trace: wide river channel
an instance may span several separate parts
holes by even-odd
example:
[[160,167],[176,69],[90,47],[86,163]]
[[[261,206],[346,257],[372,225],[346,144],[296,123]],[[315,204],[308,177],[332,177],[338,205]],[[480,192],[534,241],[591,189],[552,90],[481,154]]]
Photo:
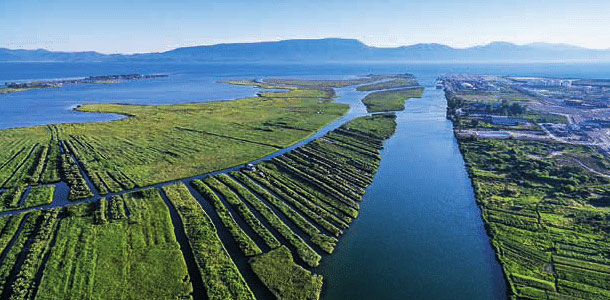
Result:
[[[116,115],[73,112],[70,107],[87,102],[113,102],[158,104],[231,99],[255,95],[256,89],[223,84],[216,81],[235,78],[291,77],[308,78],[345,78],[372,73],[413,73],[426,88],[422,98],[408,100],[404,111],[398,113],[396,133],[386,142],[379,169],[372,184],[367,190],[358,217],[340,241],[333,255],[324,257],[321,266],[313,270],[326,278],[322,299],[506,299],[506,287],[500,266],[495,258],[483,225],[466,170],[449,122],[445,117],[445,101],[443,92],[435,89],[435,78],[442,73],[454,73],[601,78],[610,78],[610,67],[598,65],[498,65],[407,64],[305,65],[228,64],[204,64],[200,65],[162,64],[122,65],[69,63],[0,63],[0,82],[132,73],[169,73],[169,78],[103,85],[77,85],[58,89],[36,90],[0,96],[0,128],[67,122],[99,121],[113,119]],[[343,120],[366,113],[359,101],[364,94],[355,92],[352,88],[338,89],[338,101],[351,104],[351,110]]]

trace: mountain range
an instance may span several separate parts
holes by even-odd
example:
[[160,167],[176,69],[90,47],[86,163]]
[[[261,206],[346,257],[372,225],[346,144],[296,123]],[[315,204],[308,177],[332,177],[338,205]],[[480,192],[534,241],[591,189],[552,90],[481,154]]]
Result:
[[221,61],[242,62],[374,62],[549,62],[582,61],[610,62],[610,49],[597,50],[562,44],[536,43],[521,45],[504,42],[496,42],[485,45],[466,48],[454,48],[440,44],[419,44],[397,47],[372,47],[354,39],[326,38],[328,39],[298,39],[268,42],[220,44],[205,46],[184,47],[164,52],[135,54],[103,54],[91,51],[85,52],[55,52],[41,49],[35,50],[16,50],[0,48],[0,62],[33,61],[82,62],[217,62]]

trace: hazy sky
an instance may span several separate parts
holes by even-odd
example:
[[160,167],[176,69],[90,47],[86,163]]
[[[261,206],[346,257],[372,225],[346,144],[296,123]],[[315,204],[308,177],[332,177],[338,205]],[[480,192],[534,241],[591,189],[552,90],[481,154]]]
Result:
[[513,0],[509,1],[427,0],[410,1],[378,0],[363,1],[353,0],[296,1],[292,0],[231,0],[217,1],[195,0],[78,0],[0,0],[0,47],[29,49],[38,48],[67,51],[93,50],[105,53],[124,53],[162,51],[184,46],[212,44],[226,42],[245,42],[299,38],[341,37],[359,39],[370,45],[391,46],[435,42],[457,47],[464,47],[502,40],[521,44],[538,41],[573,44],[591,48],[610,48],[610,1],[604,0],[567,1],[563,0]]

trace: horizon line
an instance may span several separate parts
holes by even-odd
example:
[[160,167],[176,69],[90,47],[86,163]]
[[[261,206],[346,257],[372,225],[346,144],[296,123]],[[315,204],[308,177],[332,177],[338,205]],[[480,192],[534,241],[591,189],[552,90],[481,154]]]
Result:
[[575,47],[584,50],[610,51],[610,48],[591,48],[569,43],[557,42],[534,41],[525,43],[517,43],[499,40],[489,42],[480,44],[475,44],[470,46],[458,47],[436,42],[419,42],[410,44],[390,46],[382,45],[368,44],[359,39],[355,38],[329,37],[325,37],[323,38],[300,38],[278,39],[272,40],[223,42],[206,44],[197,44],[180,46],[162,51],[134,52],[129,53],[123,52],[102,52],[94,50],[78,50],[74,51],[64,50],[52,50],[45,48],[12,48],[0,46],[0,49],[4,49],[8,50],[17,51],[21,50],[26,51],[37,51],[41,50],[58,53],[87,53],[91,52],[103,55],[135,55],[142,54],[163,53],[182,48],[201,47],[205,47],[222,45],[243,44],[272,43],[277,42],[301,40],[350,40],[357,41],[369,47],[384,49],[389,49],[405,47],[410,47],[420,45],[438,45],[448,47],[457,50],[464,50],[474,48],[487,46],[500,43],[509,44],[517,46],[525,46],[539,44],[543,44],[555,46],[562,46]]

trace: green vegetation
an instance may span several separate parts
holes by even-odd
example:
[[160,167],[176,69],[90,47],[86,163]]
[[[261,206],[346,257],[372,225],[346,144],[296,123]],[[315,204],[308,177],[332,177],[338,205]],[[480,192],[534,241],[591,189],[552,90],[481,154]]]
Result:
[[[331,133],[302,147],[267,162],[260,163],[255,167],[257,171],[230,172],[232,176],[239,180],[247,189],[226,175],[217,177],[234,190],[266,219],[291,245],[295,247],[300,258],[311,266],[316,266],[320,258],[305,242],[288,227],[284,225],[282,221],[261,199],[268,203],[289,221],[311,238],[311,242],[327,253],[332,253],[337,240],[320,230],[339,237],[357,212],[358,204],[376,169],[380,158],[378,152],[382,147],[381,142],[393,134],[395,123],[393,114],[380,114],[374,116],[358,118],[347,123]],[[343,141],[339,143],[339,135]]]
[[[334,225],[341,230],[347,229],[352,220],[357,216],[357,211],[347,206],[337,203],[331,198],[327,197],[306,185],[299,184],[297,180],[281,172],[278,172],[276,168],[267,164],[262,163],[257,166],[268,176],[267,179],[281,188],[293,197],[298,199],[312,209],[319,211],[320,215],[331,220]],[[312,204],[317,205],[319,208],[312,207]],[[299,148],[297,151],[303,150]]]
[[[322,204],[319,201],[313,202],[293,190],[280,180],[276,180],[273,176],[264,177],[252,172],[249,175],[257,181],[280,197],[286,202],[311,219],[317,224],[335,236],[339,236],[344,232],[326,219],[339,223],[343,225],[344,223],[336,218],[333,214],[329,213],[324,207],[319,207],[318,204]],[[332,243],[332,239],[327,239]]]
[[475,188],[475,193],[490,235],[510,284],[512,293],[521,298],[546,299],[547,295],[570,296],[586,299],[604,299],[610,286],[605,283],[610,279],[610,257],[605,249],[610,248],[610,238],[604,220],[609,213],[607,207],[595,207],[596,203],[604,202],[604,195],[610,195],[610,182],[605,178],[596,176],[580,166],[568,165],[559,157],[548,159],[551,153],[587,153],[593,157],[600,157],[595,149],[581,146],[535,142],[460,139],[460,146],[469,167],[469,172]]
[[58,210],[50,210],[42,213],[37,217],[35,225],[29,224],[33,226],[31,233],[28,238],[24,243],[19,257],[21,264],[16,260],[10,275],[6,278],[6,284],[3,289],[4,295],[10,295],[10,300],[30,299],[34,298],[35,291],[34,278],[38,269],[42,263],[42,259],[47,251],[54,232],[54,228],[58,219]]
[[[0,223],[3,228],[0,237],[0,245],[7,255],[0,265],[0,291],[6,299],[172,299],[188,299],[192,290],[185,263],[173,233],[168,211],[156,190],[151,189],[128,194],[122,197],[131,215],[122,219],[114,219],[111,223],[93,222],[100,206],[96,203],[87,203],[61,208],[19,214],[0,218]],[[29,195],[37,194],[45,195],[49,189],[45,185],[36,192],[33,187]],[[11,239],[16,241],[8,247]]]
[[43,186],[39,186],[31,187],[29,192],[24,202],[23,207],[32,207],[39,206],[52,203],[53,199],[53,193],[56,187],[52,185],[45,185]]
[[0,205],[2,206],[2,210],[4,211],[18,208],[20,200],[21,200],[27,188],[23,187],[12,188],[6,189],[0,196]]
[[205,180],[211,187],[221,194],[228,203],[234,208],[249,227],[262,239],[263,239],[267,246],[271,248],[275,248],[280,246],[279,242],[273,235],[256,217],[248,208],[246,204],[240,200],[238,195],[231,191],[229,187],[222,183],[218,179],[222,180],[223,182],[231,180],[229,176],[225,174],[221,174],[214,177],[208,176]]
[[422,88],[408,88],[404,89],[392,90],[373,92],[367,95],[362,101],[367,108],[367,112],[399,111],[404,110],[404,100],[411,98],[420,98],[422,94]]
[[[52,204],[55,185],[48,184],[63,181],[69,185],[68,200],[87,200],[82,203],[52,209],[36,210],[0,217],[0,251],[4,258],[0,262],[0,299],[189,299],[194,295],[191,279],[202,280],[208,299],[255,299],[254,295],[220,239],[214,222],[218,221],[242,251],[230,254],[250,258],[251,269],[278,299],[319,299],[323,278],[303,268],[319,266],[322,251],[331,254],[340,237],[358,213],[359,204],[378,167],[383,141],[393,134],[396,124],[394,114],[379,114],[352,120],[325,136],[250,169],[212,176],[189,182],[216,211],[211,219],[182,182],[166,185],[161,188],[135,189],[140,187],[227,167],[252,160],[302,139],[345,112],[346,105],[333,103],[334,92],[331,87],[395,79],[391,76],[370,76],[359,79],[338,81],[278,81],[271,84],[252,81],[235,82],[280,90],[259,93],[258,97],[230,101],[150,106],[145,105],[91,104],[83,106],[79,110],[121,113],[129,117],[117,121],[77,124],[62,124],[0,130],[0,183],[3,188],[0,198],[0,211]],[[186,236],[187,247],[181,250],[173,232]],[[195,259],[194,270],[187,267],[183,253]],[[178,218],[170,219],[175,210]]]
[[6,254],[0,266],[0,293],[8,295],[11,288],[12,282],[11,274],[18,264],[19,256],[20,258],[22,252],[27,250],[25,246],[29,239],[34,236],[38,229],[37,224],[42,213],[39,211],[35,211],[24,216],[21,224],[21,228],[14,232],[15,235],[11,237],[15,241],[8,249],[8,244],[4,250]]
[[[331,254],[339,237],[357,214],[358,204],[377,167],[383,140],[394,132],[395,116],[391,114],[380,114],[353,120],[323,137],[273,160],[257,164],[254,171],[242,171],[208,177],[190,182],[214,207],[222,223],[243,251],[243,255],[251,257],[252,269],[270,291],[280,299],[319,299],[323,279],[300,266],[316,267],[322,258],[312,246]],[[168,209],[157,189],[145,189],[134,192],[103,197],[94,202],[87,202],[66,207],[18,214],[0,218],[0,247],[7,256],[0,264],[0,294],[12,299],[60,299],[65,298],[92,299],[189,299],[193,290],[183,255],[176,240]],[[164,185],[163,190],[172,206],[176,208],[209,299],[255,299],[253,294],[217,234],[214,224],[183,183]],[[87,186],[84,177],[71,155],[79,162],[85,161],[79,149],[91,149],[79,139],[64,140],[65,152],[55,157],[65,166],[60,175],[64,178],[72,178],[71,186]],[[54,185],[31,186],[24,202],[27,207],[51,202]],[[17,205],[26,189],[22,186],[5,190],[0,197],[9,208]],[[248,233],[258,236],[270,250],[264,254]],[[294,262],[290,249],[298,256]],[[47,174],[44,166],[38,174]]]
[[27,88],[16,88],[0,87],[0,94],[4,94],[23,91],[30,90]]
[[185,228],[185,232],[188,238],[204,282],[209,299],[256,299],[252,293],[224,247],[216,232],[216,229],[211,220],[188,190],[183,184],[164,185],[163,189],[180,216]]
[[337,80],[316,80],[294,79],[279,79],[273,78],[264,80],[264,83],[271,84],[275,86],[284,86],[282,85],[305,87],[326,87],[339,88],[353,85],[362,84],[368,83],[380,80],[394,76],[395,75],[371,75],[369,76],[363,77],[355,79]]
[[[73,159],[69,153],[74,153],[72,148],[69,146],[61,156],[61,170],[62,178],[66,181],[70,188],[68,199],[72,201],[87,198],[93,196],[93,192],[92,192],[83,175]],[[66,145],[71,145],[67,142]]]
[[[102,195],[203,173],[236,165],[258,158],[305,138],[319,128],[342,115],[347,109],[347,105],[333,102],[334,92],[328,87],[284,87],[282,92],[263,93],[259,96],[236,100],[167,105],[88,104],[78,107],[79,111],[118,113],[129,117],[117,121],[41,126],[0,130],[0,186],[7,187],[64,181],[70,186],[70,201],[91,197],[93,187]],[[87,186],[83,172],[89,177],[94,187]]]
[[[333,251],[337,241],[335,238],[321,234],[319,230],[303,216],[289,206],[288,203],[300,208],[302,212],[321,223],[328,224],[323,218],[306,208],[304,205],[288,196],[271,184],[268,181],[252,172],[247,172],[247,174],[263,187],[257,188],[256,192],[260,195],[286,216],[304,232],[311,237],[311,241],[327,253],[331,254]],[[265,187],[271,190],[279,196],[278,198],[263,188]],[[329,224],[328,226],[333,226]]]
[[0,218],[0,227],[3,229],[0,233],[0,253],[5,252],[6,248],[15,234],[19,228],[19,226],[23,220],[23,219],[26,214],[17,214],[17,215]]
[[397,75],[398,77],[394,79],[389,79],[384,81],[358,86],[357,89],[359,91],[370,91],[392,89],[410,87],[418,87],[420,86],[414,76],[409,74],[403,75]]
[[318,299],[320,295],[322,287],[322,276],[313,274],[309,271],[294,263],[289,249],[283,246],[269,252],[251,259],[250,262],[252,269],[265,285],[278,299],[295,300]]
[[[509,284],[511,299],[608,299],[610,292],[610,254],[607,250],[610,246],[610,180],[598,174],[610,171],[610,161],[593,147],[552,142],[477,139],[458,136],[458,141],[470,175],[478,204],[489,235]],[[460,108],[474,107],[481,96],[473,100],[466,95],[447,93],[448,105],[448,116],[454,118],[454,126],[463,130],[482,126],[481,122],[474,122],[466,113],[458,118],[456,112]],[[505,115],[517,115],[526,119],[546,118],[544,114],[522,109],[516,101],[527,101],[527,96],[520,96],[514,91],[509,91],[514,99],[510,101],[500,101],[497,113]],[[484,99],[489,99],[498,96],[492,93]],[[557,117],[554,122],[563,121]]]
[[45,266],[36,299],[63,299],[67,298],[84,299],[188,299],[192,290],[185,263],[174,234],[168,210],[156,189],[148,189],[116,197],[114,201],[126,206],[130,213],[129,217],[113,215],[110,222],[102,222],[96,221],[106,208],[104,197],[98,203],[80,204],[66,208],[65,217],[61,219],[56,235],[56,241]]
[[[34,207],[52,203],[55,186],[53,185],[44,185],[40,186],[32,186],[26,196],[26,187],[24,186],[6,189],[3,193],[0,193],[0,211],[7,211]],[[23,198],[25,194],[25,200]],[[23,203],[19,202],[23,201]]]
[[[218,197],[211,189],[208,185],[199,180],[194,180],[191,184],[202,194],[204,198],[212,204],[223,224],[231,234],[241,250],[245,256],[251,256],[261,254],[262,252],[256,244],[239,226],[231,214]],[[209,185],[210,180],[205,179]]]
[[[319,261],[321,260],[321,256],[317,253],[299,236],[292,231],[266,204],[262,202],[262,200],[255,196],[245,196],[244,198],[276,229],[291,245],[295,247],[300,258],[311,267],[315,267],[319,265]],[[235,172],[231,174],[236,177],[240,182],[242,184],[251,189],[257,193],[264,193],[264,189],[258,185],[243,173]]]

